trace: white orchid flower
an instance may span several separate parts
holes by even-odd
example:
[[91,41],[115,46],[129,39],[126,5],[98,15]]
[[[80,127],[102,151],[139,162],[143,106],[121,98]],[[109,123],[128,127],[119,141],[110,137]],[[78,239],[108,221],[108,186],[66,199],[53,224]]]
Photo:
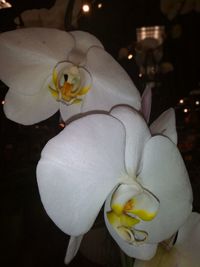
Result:
[[[50,8],[31,9],[23,11],[20,15],[20,18],[19,17],[15,18],[15,23],[19,25],[20,25],[20,20],[21,19],[23,22],[24,27],[41,27],[52,28],[65,29],[65,24],[64,26],[65,18],[65,14],[69,4],[69,0],[56,0],[53,6]],[[80,0],[76,0],[75,2],[74,0],[74,6],[72,14],[72,20],[71,22],[72,26],[77,27],[77,23],[79,18],[80,11],[82,6]]]
[[130,78],[120,65],[104,50],[102,44],[92,35],[86,32],[76,31],[68,33],[57,29],[33,28],[20,29],[0,34],[0,79],[10,88],[5,99],[4,110],[7,117],[16,122],[26,125],[30,125],[46,119],[51,116],[59,110],[64,121],[77,114],[84,113],[93,110],[105,110],[109,111],[114,105],[121,104],[128,104],[139,110],[141,104],[140,95]]
[[150,259],[155,254],[158,243],[170,237],[186,220],[192,209],[192,192],[186,169],[181,156],[173,140],[176,140],[175,117],[172,108],[165,112],[149,129],[145,121],[138,111],[126,106],[114,107],[109,114],[90,114],[72,122],[60,133],[48,142],[43,150],[42,155],[37,167],[37,179],[42,202],[47,213],[54,222],[62,231],[71,236],[65,261],[67,264],[74,257],[80,245],[82,237],[92,226],[105,201],[104,212],[106,225],[110,233],[123,251],[129,256],[141,259]]
[[199,267],[199,258],[200,236],[200,213],[193,212],[188,218],[184,225],[180,228],[178,232],[177,239],[174,246],[169,250],[160,245],[155,256],[150,261],[146,261],[136,260],[134,266],[135,267],[169,267],[167,266],[176,267]]

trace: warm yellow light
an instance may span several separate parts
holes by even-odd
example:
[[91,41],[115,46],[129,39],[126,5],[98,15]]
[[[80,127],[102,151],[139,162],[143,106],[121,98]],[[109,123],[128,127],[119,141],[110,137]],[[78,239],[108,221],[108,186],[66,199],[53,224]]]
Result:
[[5,100],[3,100],[2,103],[3,106],[5,104]]
[[162,44],[164,37],[165,30],[164,26],[151,26],[149,27],[145,27],[137,28],[136,31],[137,37],[137,41],[139,42],[145,39],[152,38],[158,41],[159,44]]
[[139,73],[139,77],[142,77],[142,73]]
[[98,6],[99,9],[102,8],[102,3],[99,3]]
[[182,111],[185,113],[188,113],[189,110],[186,108]]
[[129,54],[128,57],[129,61],[130,60],[133,58],[133,54]]
[[62,129],[63,127],[64,129],[65,125],[64,123],[60,123],[59,125]]
[[195,104],[198,105],[200,104],[200,101],[196,100],[198,101],[195,101]]
[[180,104],[183,104],[184,102],[183,98],[182,100],[181,98],[179,101]]
[[83,12],[88,13],[90,10],[90,6],[88,4],[84,4],[82,7]]

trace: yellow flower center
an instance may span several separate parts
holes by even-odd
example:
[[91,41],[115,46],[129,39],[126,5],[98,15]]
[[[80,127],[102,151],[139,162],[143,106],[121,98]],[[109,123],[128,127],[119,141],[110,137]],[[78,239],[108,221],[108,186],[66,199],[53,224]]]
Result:
[[132,186],[126,185],[120,185],[114,193],[112,198],[110,206],[112,210],[107,212],[107,218],[109,222],[113,227],[119,235],[123,239],[131,244],[145,242],[149,234],[145,231],[136,229],[135,226],[138,228],[139,224],[142,220],[145,221],[150,221],[154,219],[157,214],[159,205],[159,201],[149,192],[142,189],[139,185],[138,188],[134,184],[134,187],[130,188]]
[[74,66],[71,66],[67,68],[62,69],[60,72],[57,72],[56,66],[53,71],[52,80],[51,84],[49,84],[49,89],[53,97],[58,101],[60,101],[67,105],[76,104],[81,103],[83,99],[84,95],[86,95],[90,89],[91,87],[90,85],[86,86],[83,85],[81,79],[81,75],[78,67]]
[[125,213],[126,212],[133,209],[133,202],[134,201],[130,200],[125,204],[124,209]]

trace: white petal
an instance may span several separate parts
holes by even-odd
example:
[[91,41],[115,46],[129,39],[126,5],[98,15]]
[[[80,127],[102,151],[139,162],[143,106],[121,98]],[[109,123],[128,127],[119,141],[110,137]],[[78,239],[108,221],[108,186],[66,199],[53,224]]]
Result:
[[69,241],[67,250],[66,255],[64,261],[65,264],[69,264],[71,260],[75,257],[79,249],[81,242],[83,238],[83,235],[79,236],[76,237],[72,236],[71,236]]
[[86,67],[91,74],[93,81],[93,85],[90,92],[85,99],[83,109],[83,111],[96,110],[105,110],[109,111],[113,106],[120,104],[126,104],[132,106],[137,109],[140,109],[140,95],[138,91],[132,81],[128,75],[120,65],[114,60],[115,59],[100,47],[93,47],[88,51],[87,58]]
[[75,39],[76,45],[76,49],[82,51],[83,53],[87,53],[88,49],[89,49],[94,46],[95,46],[103,48],[103,46],[101,42],[93,35],[87,32],[81,31],[71,31],[70,33]]
[[129,256],[134,258],[148,260],[154,256],[157,248],[157,244],[144,244],[136,245],[130,244],[122,239],[113,228],[108,221],[107,216],[107,211],[111,210],[110,209],[110,203],[112,195],[113,192],[112,192],[106,201],[104,211],[104,217],[107,228],[111,235],[124,253],[125,253]]
[[148,190],[156,196],[160,202],[160,206],[158,214],[152,221],[146,222],[141,222],[138,227],[142,230],[145,230],[149,235],[148,242],[159,242],[168,238],[173,235],[184,222],[190,214],[192,207],[192,192],[186,168],[179,152],[177,148],[169,139],[162,136],[155,136],[148,141],[145,147],[143,157],[143,167],[138,179],[142,186]]
[[168,266],[185,267],[199,267],[199,258],[200,236],[200,215],[197,213],[192,213],[184,224],[179,230],[176,244],[169,250],[167,250],[161,246],[159,248],[154,258],[150,261],[144,261],[136,260],[134,266],[135,267],[170,267]]
[[125,171],[124,166],[124,148],[125,134],[123,126],[119,121],[107,115],[99,114],[87,116],[71,123],[57,136],[47,143],[42,153],[42,157],[37,168],[37,178],[42,202],[48,214],[58,227],[66,233],[70,235],[77,236],[85,233],[90,229],[109,192],[121,181]]
[[4,111],[7,117],[12,120],[18,123],[25,125],[30,125],[39,122],[48,118],[57,112],[60,104],[52,97],[47,88],[44,87],[40,92],[33,96],[28,96],[18,93],[9,90],[5,98]]
[[86,60],[86,56],[89,49],[91,49],[91,47],[95,46],[103,48],[103,46],[99,40],[94,36],[86,32],[80,31],[72,31],[71,33],[74,39],[76,44],[74,48],[69,54],[68,59],[75,64],[79,65],[83,65],[84,64]]
[[152,96],[152,87],[153,85],[151,83],[147,85],[142,95],[141,111],[147,123],[149,122],[151,110]]
[[167,267],[171,266],[176,267],[184,267],[182,266],[176,265],[176,263],[171,261],[167,261],[167,260],[166,256],[170,255],[170,253],[169,251],[165,249],[160,246],[158,246],[158,248],[154,257],[151,259],[147,261],[143,260],[138,260],[136,259],[134,263],[134,267]]
[[63,31],[54,29],[36,28],[31,28],[27,29],[21,29],[8,32],[2,33],[0,37],[0,57],[1,61],[0,70],[0,79],[10,87],[10,89],[28,95],[33,95],[39,91],[48,75],[51,73],[53,67],[58,61],[66,59],[67,55],[74,45],[74,40],[71,35]]
[[128,173],[130,177],[135,178],[139,170],[140,161],[142,156],[144,146],[151,136],[147,125],[143,118],[138,112],[131,108],[124,106],[119,106],[114,108],[113,108],[110,113],[113,116],[119,119],[124,125],[126,132],[126,141],[125,162],[127,170]]
[[[74,40],[71,35],[71,34],[61,30],[50,28],[31,28],[29,32],[30,34],[31,35],[27,38],[31,38],[33,42],[35,40],[36,44],[32,45],[32,49],[37,52],[40,51],[41,53],[40,46],[42,46],[42,55],[44,55],[53,59],[57,61],[55,62],[61,61],[66,59],[68,54],[73,48],[75,45]],[[29,29],[23,29],[28,32]],[[39,46],[39,48],[36,47]]]
[[177,144],[177,134],[176,127],[175,114],[174,109],[170,108],[164,112],[151,124],[150,128],[151,132],[153,135],[157,134],[161,134],[167,137],[173,142],[176,144]]
[[[177,242],[176,240],[175,246],[178,246],[185,243],[186,246],[191,246],[193,249],[193,246],[189,243],[193,241],[200,242],[200,232],[198,229],[200,228],[200,214],[196,212],[192,212],[190,216],[189,216],[187,220],[179,230],[178,233]],[[196,247],[200,247],[200,243],[199,244],[199,246]],[[190,242],[187,241],[190,239]]]
[[188,219],[180,229],[179,228],[177,241],[175,245],[176,249],[180,252],[183,257],[187,258],[187,262],[191,262],[191,266],[198,266],[199,262],[199,257],[200,237],[200,215],[199,213],[195,213],[193,212],[189,217]]
[[89,50],[87,60],[85,67],[89,72],[92,78],[92,86],[89,92],[84,97],[83,103],[79,104],[72,105],[68,107],[64,106],[61,107],[61,113],[64,120],[66,121],[74,115],[78,113],[83,113],[91,111],[109,111],[114,106],[120,104],[125,104],[130,105],[136,108],[136,109],[140,109],[140,97],[139,93],[135,87],[131,80],[126,73],[114,59],[101,48],[94,47]]

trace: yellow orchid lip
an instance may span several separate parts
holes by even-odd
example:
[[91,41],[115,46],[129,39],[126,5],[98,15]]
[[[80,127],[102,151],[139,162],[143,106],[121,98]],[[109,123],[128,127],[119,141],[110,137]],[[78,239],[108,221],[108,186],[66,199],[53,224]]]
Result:
[[[67,62],[60,62],[54,67],[52,75],[52,80],[50,84],[49,85],[49,90],[52,95],[56,100],[61,102],[67,105],[78,104],[82,102],[83,101],[83,97],[88,93],[91,87],[91,76],[89,72],[85,69],[81,67],[76,66],[71,63]],[[84,80],[89,80],[90,84],[88,85],[85,84]]]
[[147,240],[148,236],[147,232],[143,230],[139,230],[138,227],[141,221],[150,221],[154,219],[158,213],[159,203],[158,199],[152,194],[144,189],[143,190],[139,184],[134,183],[134,185],[122,184],[117,188],[113,194],[110,205],[111,210],[107,212],[107,219],[119,236],[129,243],[132,244],[139,244],[143,243]]

